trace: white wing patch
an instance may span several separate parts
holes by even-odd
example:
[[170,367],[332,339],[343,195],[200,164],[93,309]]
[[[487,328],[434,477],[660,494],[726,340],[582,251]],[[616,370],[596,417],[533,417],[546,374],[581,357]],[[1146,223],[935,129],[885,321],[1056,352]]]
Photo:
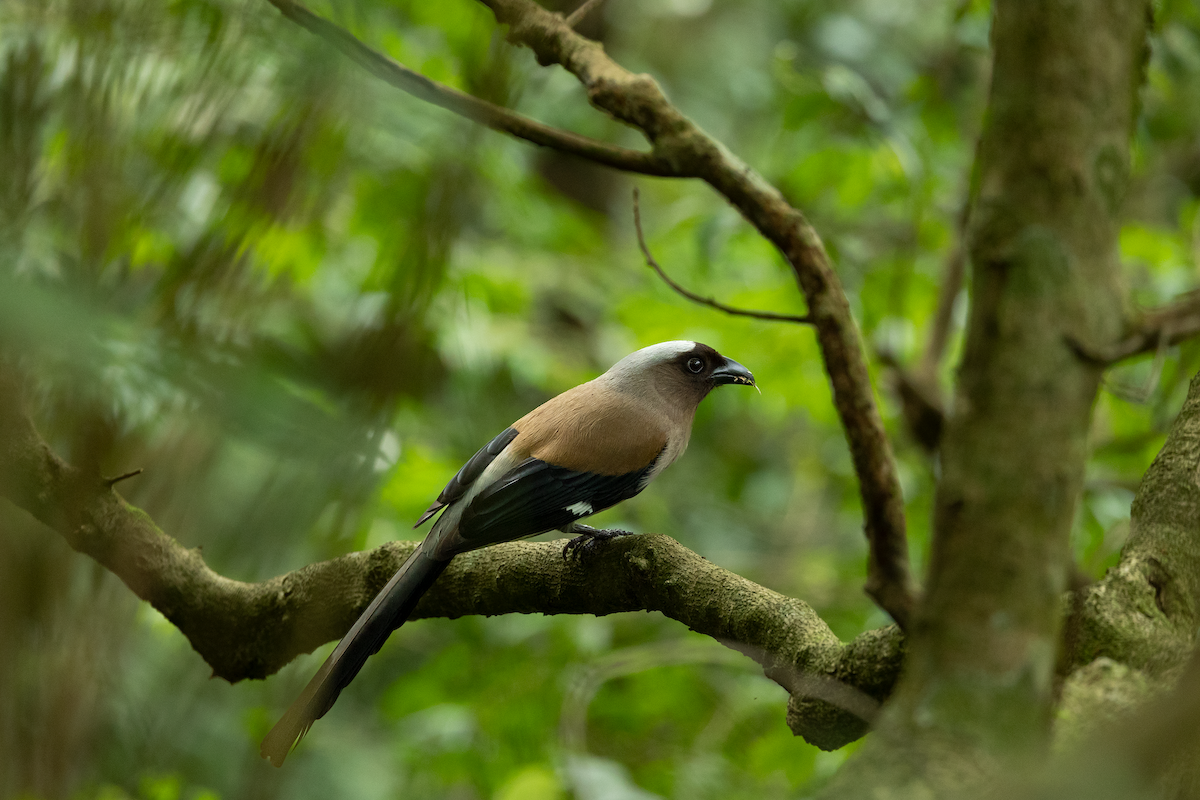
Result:
[[589,501],[580,501],[563,508],[567,511],[580,517],[589,515],[593,513],[593,507]]

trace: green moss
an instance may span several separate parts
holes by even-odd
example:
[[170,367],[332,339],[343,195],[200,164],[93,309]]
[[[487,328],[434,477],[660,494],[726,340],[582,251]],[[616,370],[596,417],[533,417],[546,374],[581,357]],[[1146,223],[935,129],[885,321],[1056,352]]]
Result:
[[1143,703],[1153,695],[1154,689],[1148,674],[1105,657],[1101,657],[1074,672],[1064,684],[1061,702],[1055,718],[1053,742],[1054,749],[1061,753],[1086,742],[1093,733],[1118,720],[1125,714]]

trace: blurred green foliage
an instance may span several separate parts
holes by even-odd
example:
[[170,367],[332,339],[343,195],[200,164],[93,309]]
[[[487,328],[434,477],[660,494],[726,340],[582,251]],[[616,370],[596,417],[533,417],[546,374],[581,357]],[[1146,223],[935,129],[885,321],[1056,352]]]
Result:
[[[764,394],[719,391],[701,408],[689,453],[644,494],[596,520],[670,534],[724,567],[812,603],[843,638],[887,621],[861,594],[865,558],[856,485],[810,330],[724,316],[678,298],[644,267],[633,238],[629,194],[636,180],[510,140],[388,89],[258,0],[0,0],[0,348],[30,376],[30,412],[59,455],[110,475],[145,468],[120,491],[224,575],[250,581],[412,533],[409,526],[465,458],[513,419],[642,345],[677,337],[705,341],[753,368]],[[658,615],[581,618],[516,617],[414,622],[390,641],[280,772],[257,757],[257,741],[327,652],[301,659],[267,682],[215,682],[181,635],[116,580],[9,505],[0,505],[0,795],[201,800],[244,797],[767,798],[811,792],[847,755],[822,753],[792,737],[784,722],[785,694],[746,660]],[[611,0],[583,24],[628,68],[653,74],[679,106],[780,187],[813,220],[834,258],[869,346],[913,362],[921,351],[963,203],[986,99],[989,7],[983,2]],[[1121,247],[1135,303],[1149,307],[1196,286],[1200,236],[1200,12],[1191,0],[1162,0],[1157,17]],[[637,135],[592,110],[573,78],[509,47],[481,4],[368,0],[319,4],[316,9],[425,75],[564,128],[638,147]],[[1200,364],[1200,347],[1186,345],[1114,370],[1096,412],[1094,454],[1074,536],[1080,567],[1093,576],[1112,564],[1127,529],[1129,500]],[[797,313],[803,304],[782,259],[712,192],[695,183],[639,179],[650,248],[677,281],[736,305]],[[894,398],[880,394],[898,454],[917,568],[925,558],[936,464],[907,437]]]

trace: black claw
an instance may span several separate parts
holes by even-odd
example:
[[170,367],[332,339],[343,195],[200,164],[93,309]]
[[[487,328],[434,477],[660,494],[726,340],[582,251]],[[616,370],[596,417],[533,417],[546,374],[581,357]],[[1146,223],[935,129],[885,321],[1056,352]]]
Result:
[[582,555],[588,553],[593,552],[598,541],[605,541],[632,534],[633,532],[619,529],[588,529],[568,541],[563,548],[563,559],[566,560],[573,552],[578,552]]

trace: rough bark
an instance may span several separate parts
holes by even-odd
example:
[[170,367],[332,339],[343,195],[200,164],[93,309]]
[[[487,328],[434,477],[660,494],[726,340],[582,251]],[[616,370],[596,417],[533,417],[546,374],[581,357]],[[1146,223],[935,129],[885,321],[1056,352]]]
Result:
[[1130,535],[1118,564],[1101,581],[1080,591],[1076,625],[1072,626],[1070,665],[1080,667],[1102,657],[1158,677],[1180,666],[1195,648],[1195,633],[1200,623],[1200,375],[1191,381],[1188,397],[1163,447],[1143,479],[1132,505]]
[[1061,755],[1053,770],[1081,784],[1094,786],[1089,798],[1125,798],[1141,791],[1149,796],[1200,797],[1200,771],[1196,757],[1200,734],[1194,722],[1200,704],[1200,665],[1195,656],[1195,632],[1200,621],[1200,380],[1197,374],[1165,444],[1141,482],[1132,507],[1130,533],[1118,563],[1102,580],[1073,594],[1067,605],[1071,610],[1062,667],[1066,675],[1056,719],[1055,750]]
[[1128,171],[1128,150],[1146,45],[1147,6],[1140,0],[1097,4],[1065,0],[1035,4],[1002,0],[995,5],[993,83],[978,163],[979,185],[971,233],[972,303],[954,407],[942,440],[942,472],[937,491],[934,538],[927,593],[913,628],[905,674],[855,769],[843,770],[832,794],[853,793],[854,787],[889,785],[894,796],[957,795],[1009,757],[1039,750],[1046,740],[1053,703],[1053,679],[1072,516],[1082,485],[1090,414],[1101,375],[1097,365],[1079,356],[1071,341],[1112,342],[1122,333],[1122,301],[1116,248],[1120,206]]

